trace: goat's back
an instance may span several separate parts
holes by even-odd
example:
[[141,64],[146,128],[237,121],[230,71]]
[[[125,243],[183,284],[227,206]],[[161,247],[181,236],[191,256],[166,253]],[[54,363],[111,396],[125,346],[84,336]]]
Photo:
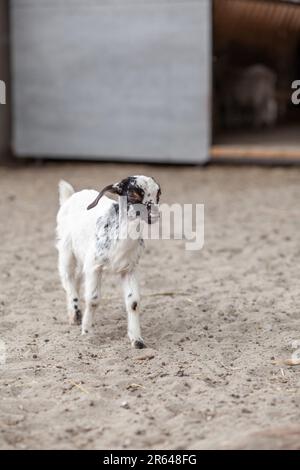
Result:
[[98,192],[94,190],[83,190],[72,195],[61,205],[57,215],[57,245],[58,249],[64,246],[68,246],[72,251],[76,258],[83,261],[88,251],[94,248],[96,228],[96,223],[99,217],[102,217],[113,205],[114,201],[107,197],[103,196],[96,207],[91,210],[87,210],[88,205],[97,197]]

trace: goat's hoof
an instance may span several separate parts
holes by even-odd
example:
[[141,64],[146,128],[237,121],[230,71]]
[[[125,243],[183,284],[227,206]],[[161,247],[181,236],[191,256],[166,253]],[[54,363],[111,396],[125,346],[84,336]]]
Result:
[[77,311],[76,314],[72,315],[69,320],[70,325],[81,325],[82,320],[82,316],[80,311]]
[[136,349],[142,349],[146,347],[143,341],[139,340],[135,340],[132,342],[132,346]]
[[80,310],[76,310],[76,312],[70,316],[70,324],[73,325],[81,325],[82,319],[82,315]]
[[75,323],[76,325],[80,325],[82,321],[82,315],[80,310],[77,310],[74,317]]
[[82,335],[87,336],[87,335],[92,336],[94,335],[94,328],[92,324],[90,325],[82,325],[81,332]]

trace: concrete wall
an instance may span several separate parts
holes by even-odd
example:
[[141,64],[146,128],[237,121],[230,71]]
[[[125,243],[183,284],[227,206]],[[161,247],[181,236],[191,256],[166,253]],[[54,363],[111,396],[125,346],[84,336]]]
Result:
[[14,107],[13,132],[13,148],[18,157],[37,156],[71,158],[89,158],[192,163],[205,161],[208,157],[210,126],[210,83],[211,41],[210,0],[11,0],[12,10],[12,64]]
[[0,3],[0,80],[4,81],[6,85],[6,105],[0,104],[0,163],[7,160],[9,158],[10,146],[10,98],[9,62],[9,25],[8,6],[9,0],[1,0]]

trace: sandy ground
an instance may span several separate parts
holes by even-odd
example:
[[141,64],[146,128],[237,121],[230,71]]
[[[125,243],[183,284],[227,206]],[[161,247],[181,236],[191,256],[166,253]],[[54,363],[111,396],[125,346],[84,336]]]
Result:
[[[291,341],[300,339],[300,252],[299,233],[300,169],[240,167],[175,168],[133,165],[53,164],[14,169],[0,169],[1,197],[0,201],[1,239],[0,278],[0,343],[6,347],[6,363],[0,366],[0,448],[64,449],[159,448],[181,449],[232,448],[300,448],[300,367],[279,366],[275,361],[291,357]],[[140,280],[142,295],[142,328],[148,350],[131,350],[126,335],[126,317],[117,278],[105,277],[102,306],[98,310],[95,336],[90,338],[81,337],[79,326],[68,326],[65,308],[65,299],[56,270],[57,256],[54,244],[55,219],[57,208],[57,182],[62,176],[78,188],[91,187],[100,188],[125,176],[136,173],[151,174],[161,182],[163,202],[205,203],[205,245],[201,252],[186,252],[183,241],[150,241],[140,264]],[[159,292],[173,292],[174,296],[158,296]]]

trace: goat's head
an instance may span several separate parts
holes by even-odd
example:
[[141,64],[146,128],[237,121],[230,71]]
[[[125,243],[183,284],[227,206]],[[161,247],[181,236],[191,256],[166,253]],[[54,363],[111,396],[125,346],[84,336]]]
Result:
[[135,176],[130,176],[117,183],[109,185],[100,191],[96,199],[88,206],[88,210],[96,206],[103,195],[107,192],[113,193],[126,198],[128,209],[132,211],[132,209],[144,219],[149,224],[150,224],[156,221],[158,217],[158,207],[161,191],[159,184],[154,179],[154,178],[141,175],[137,175]]

